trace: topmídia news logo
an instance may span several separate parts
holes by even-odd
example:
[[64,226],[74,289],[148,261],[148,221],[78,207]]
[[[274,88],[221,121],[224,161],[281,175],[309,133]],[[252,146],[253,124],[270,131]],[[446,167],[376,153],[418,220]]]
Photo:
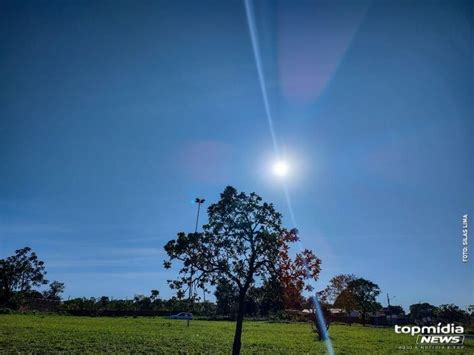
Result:
[[464,332],[464,327],[453,324],[442,325],[442,323],[439,323],[435,326],[405,326],[395,325],[395,333],[400,334],[409,334],[413,336],[417,335],[416,342],[416,346],[434,346],[438,347],[451,346],[455,347],[458,346],[463,346],[465,337],[463,334]]

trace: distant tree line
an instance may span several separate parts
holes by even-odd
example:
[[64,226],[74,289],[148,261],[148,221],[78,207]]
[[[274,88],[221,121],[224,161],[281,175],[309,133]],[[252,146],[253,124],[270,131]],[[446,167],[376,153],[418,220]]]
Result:
[[439,306],[435,306],[428,303],[417,303],[419,304],[414,304],[409,307],[410,311],[409,316],[411,320],[420,325],[429,325],[437,322],[446,323],[455,323],[470,324],[471,320],[474,316],[474,305],[470,305],[466,311],[453,304],[443,304]]
[[[136,295],[130,299],[115,299],[111,297],[60,299],[65,289],[64,284],[58,281],[48,282],[46,278],[45,264],[30,248],[26,247],[15,251],[15,255],[0,260],[0,307],[13,310],[27,309],[35,309],[38,304],[45,304],[44,310],[63,312],[78,315],[103,315],[107,316],[134,315],[167,315],[191,310],[195,315],[215,319],[226,319],[235,320],[238,308],[238,290],[232,284],[222,281],[218,282],[214,290],[215,302],[202,301],[195,294],[191,300],[184,296],[161,299],[159,290],[151,290],[149,295]],[[474,304],[464,310],[453,304],[445,304],[437,306],[427,303],[418,303],[410,305],[408,315],[401,306],[384,307],[375,300],[380,291],[379,287],[372,282],[351,274],[341,274],[332,278],[326,288],[317,293],[328,322],[332,316],[329,309],[342,309],[347,316],[354,311],[359,311],[362,324],[369,321],[369,315],[382,310],[388,315],[405,316],[408,322],[424,325],[440,322],[445,323],[470,323],[474,313]],[[303,319],[301,311],[313,311],[312,299],[304,297],[303,289],[299,288],[292,300],[282,291],[283,287],[277,279],[257,287],[250,287],[244,301],[244,313],[245,317],[285,319],[294,320]],[[42,293],[34,289],[41,286],[48,286]]]
[[[188,300],[178,299],[175,297],[168,299],[161,299],[158,290],[151,290],[150,296],[141,295],[137,295],[130,299],[115,299],[104,296],[99,298],[76,298],[63,301],[59,309],[70,314],[77,315],[120,316],[165,316],[189,310],[190,305]],[[194,304],[195,314],[204,316],[215,312],[215,304],[208,302],[201,302],[197,304]]]
[[[108,315],[112,316],[129,315],[167,315],[191,310],[195,315],[215,319],[236,319],[238,307],[238,290],[230,283],[222,281],[218,282],[214,290],[215,302],[203,301],[195,295],[191,301],[187,297],[162,299],[158,290],[151,290],[149,295],[137,295],[130,299],[116,299],[106,296],[95,298],[75,298],[60,301],[65,288],[64,284],[58,281],[48,282],[46,278],[45,265],[30,248],[26,247],[15,251],[15,255],[0,260],[0,307],[16,310],[21,309],[35,309],[38,304],[46,304],[43,310],[58,311],[79,315]],[[351,274],[341,274],[332,278],[326,288],[317,294],[329,322],[332,316],[329,309],[341,309],[348,316],[354,311],[359,311],[362,324],[369,321],[369,315],[382,310],[388,315],[405,316],[408,322],[425,325],[437,322],[448,323],[469,323],[474,314],[474,304],[464,310],[453,304],[445,304],[437,306],[427,303],[410,304],[408,315],[401,306],[393,305],[384,308],[375,300],[381,289],[375,284]],[[311,299],[304,297],[303,290],[299,288],[293,299],[286,297],[282,290],[283,286],[276,280],[258,286],[250,287],[244,301],[244,313],[245,317],[284,319],[294,320],[303,319],[301,311],[313,311],[313,303]],[[48,286],[42,293],[34,289],[40,286]]]

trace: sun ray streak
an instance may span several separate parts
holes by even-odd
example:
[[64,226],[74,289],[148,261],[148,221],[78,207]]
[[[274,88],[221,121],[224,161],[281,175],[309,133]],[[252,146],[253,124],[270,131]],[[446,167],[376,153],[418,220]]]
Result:
[[[251,42],[255,60],[259,81],[262,96],[268,124],[272,140],[274,151],[278,158],[280,157],[278,144],[269,103],[262,66],[259,46],[254,15],[253,8],[250,0],[244,0],[247,20]],[[315,306],[315,319],[323,333],[321,336],[329,355],[333,355],[334,353],[332,343],[326,330],[326,324],[322,310],[318,299],[315,292],[312,296],[313,302]],[[284,184],[284,191],[288,209],[293,226],[296,226],[296,221],[287,184]],[[309,265],[305,264],[306,271],[308,276],[310,275]],[[301,242],[299,242],[299,249],[304,250]]]
[[274,127],[272,114],[270,108],[267,91],[265,84],[265,80],[262,67],[259,44],[258,40],[257,33],[254,16],[253,7],[250,3],[250,0],[245,0],[245,7],[251,42],[259,80],[260,87],[267,119],[274,149],[278,158],[279,156],[279,150],[275,132]]

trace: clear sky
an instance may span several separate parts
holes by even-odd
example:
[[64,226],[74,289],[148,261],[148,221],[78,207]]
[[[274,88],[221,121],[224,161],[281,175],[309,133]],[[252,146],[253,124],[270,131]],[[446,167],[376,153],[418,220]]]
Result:
[[[157,288],[165,298],[173,295],[165,282],[175,274],[162,268],[163,245],[179,231],[193,231],[196,206],[190,202],[198,196],[214,202],[227,184],[247,192],[255,191],[283,212],[287,227],[293,227],[281,184],[269,175],[268,166],[275,157],[260,89],[243,2],[237,1],[1,1],[0,16],[0,257],[11,255],[16,248],[30,245],[46,263],[49,279],[64,281],[67,296],[99,296],[130,297]],[[395,297],[393,302],[404,306],[421,301],[466,305],[473,302],[473,267],[461,262],[461,215],[473,212],[473,92],[472,1],[401,1],[334,3],[288,1],[284,2],[258,2],[255,14],[262,64],[279,147],[292,166],[288,186],[303,246],[313,249],[322,260],[320,289],[337,273],[354,273],[378,283],[383,292]]]

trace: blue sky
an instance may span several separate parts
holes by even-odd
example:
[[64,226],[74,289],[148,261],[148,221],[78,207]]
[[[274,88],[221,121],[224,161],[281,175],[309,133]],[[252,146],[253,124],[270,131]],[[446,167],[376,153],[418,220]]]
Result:
[[[172,295],[165,281],[175,274],[162,269],[163,245],[179,231],[193,231],[196,206],[190,202],[198,195],[214,202],[227,184],[247,192],[255,191],[284,213],[286,226],[293,227],[281,184],[269,175],[268,167],[274,156],[243,5],[240,1],[140,1],[2,2],[0,14],[0,159],[0,258],[12,254],[17,247],[31,246],[46,263],[49,279],[66,282],[66,296],[97,296],[132,297],[158,288],[165,298]],[[375,282],[404,306],[418,302],[470,304],[473,297],[473,263],[461,264],[461,217],[473,208],[472,37],[472,5],[468,2],[383,2],[331,3],[289,2],[261,2],[254,8],[264,72],[279,147],[293,166],[288,186],[303,246],[313,249],[322,260],[321,289],[334,274],[352,272]]]

